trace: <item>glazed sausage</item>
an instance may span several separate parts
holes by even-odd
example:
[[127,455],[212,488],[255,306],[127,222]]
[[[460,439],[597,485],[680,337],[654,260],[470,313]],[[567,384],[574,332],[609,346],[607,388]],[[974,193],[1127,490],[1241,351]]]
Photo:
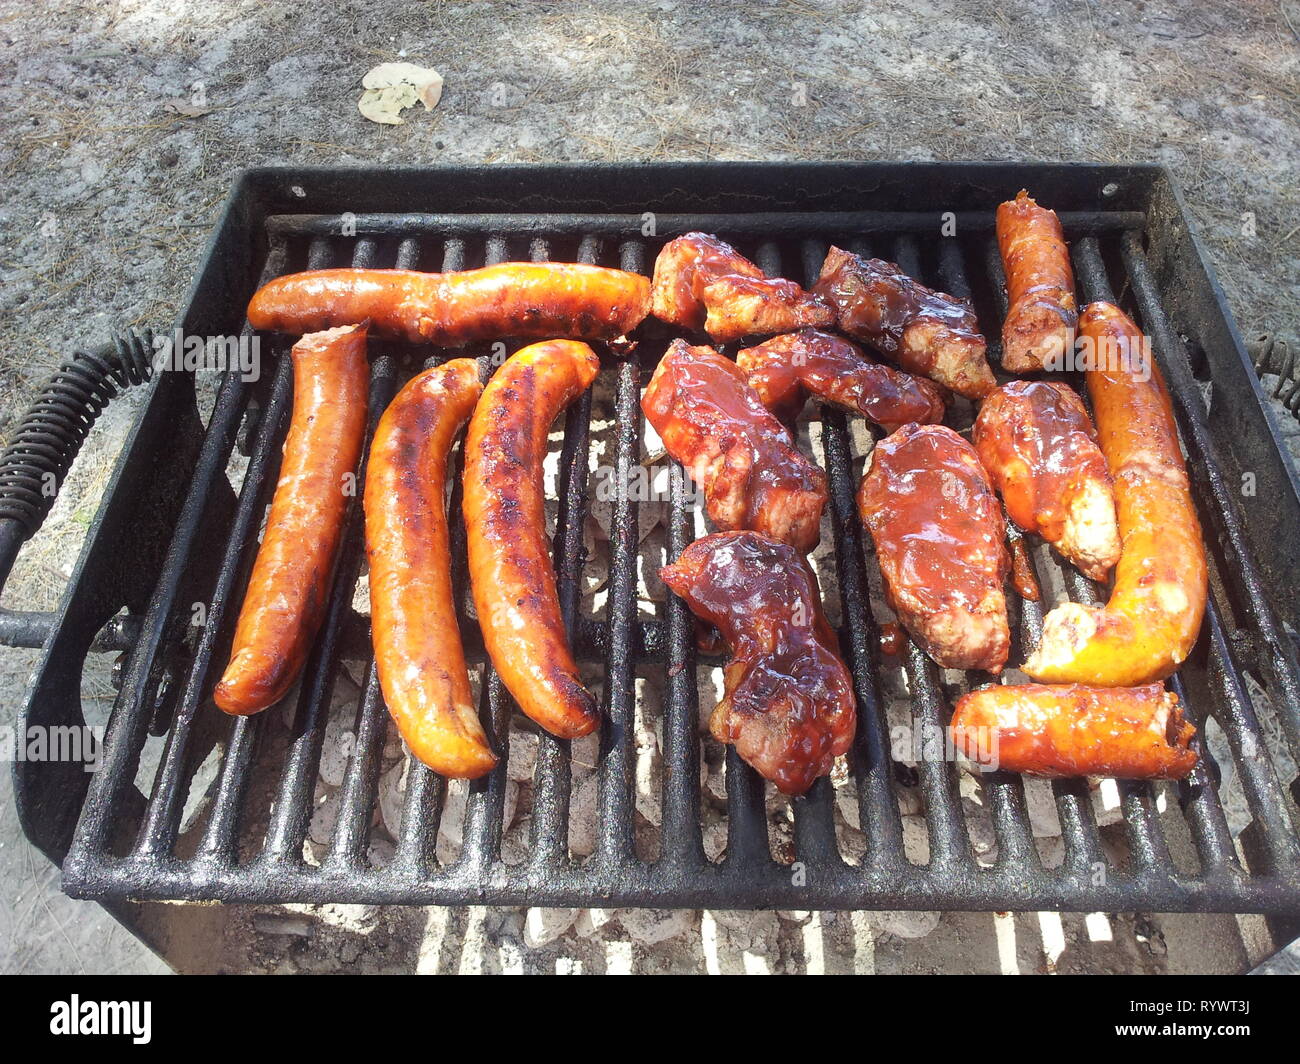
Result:
[[533,344],[512,355],[490,380],[470,422],[465,448],[464,503],[472,591],[484,642],[503,683],[526,715],[557,737],[576,738],[592,732],[600,722],[596,701],[582,684],[566,638],[550,556],[544,507],[543,467],[550,425],[562,410],[592,384],[599,370],[599,360],[588,345],[562,339]]
[[1010,562],[1004,545],[1005,525],[988,477],[971,445],[945,426],[908,425],[876,444],[858,494],[859,512],[873,539],[889,603],[920,646],[942,667],[999,671],[1004,667],[1009,650],[1009,629],[1003,585]]
[[1013,381],[999,388],[982,403],[971,434],[981,460],[1002,495],[1010,517],[1021,529],[1039,534],[1093,580],[1104,580],[1121,556],[1113,485],[1092,423],[1079,396],[1066,385],[1044,381]]
[[805,390],[823,402],[866,417],[889,432],[911,422],[926,424],[941,422],[945,409],[943,390],[931,381],[868,360],[854,343],[840,337],[811,328],[777,337],[737,353],[736,362],[767,408],[786,420],[793,420],[803,405]]
[[1177,696],[1155,683],[1133,688],[1101,688],[1078,685],[1052,686],[1031,684],[1016,686],[992,686],[965,695],[958,701],[951,724],[955,748],[987,767],[1048,777],[1101,776],[1129,779],[1182,779],[1196,766],[1197,754],[1188,747],[1196,729],[1185,717]]
[[539,263],[506,263],[475,270],[440,274],[401,270],[333,269],[294,274],[275,279],[256,292],[248,308],[248,322],[256,329],[298,333],[370,319],[375,332],[413,342],[455,347],[480,338],[569,336],[579,339],[616,339],[634,330],[650,311],[650,285],[646,277],[587,264]]
[[1010,372],[1022,373],[1054,368],[1072,349],[1077,321],[1077,310],[1072,269],[1061,225],[1054,211],[1038,206],[1024,189],[1013,200],[1002,203],[996,211],[996,232],[1004,270],[1009,307],[1002,331],[1002,366]]
[[388,710],[412,753],[428,767],[449,778],[478,778],[498,763],[475,711],[456,613],[450,570],[450,544],[445,498],[448,457],[457,436],[467,422],[482,391],[475,360],[458,359],[418,374],[397,394],[381,418],[371,445],[364,496],[372,628],[377,674]]
[[706,346],[693,347],[677,339],[660,361],[642,398],[643,411],[671,456],[681,462],[705,494],[706,514],[722,530],[753,529],[807,552],[819,541],[821,519],[828,497],[826,474],[799,452],[788,429],[765,408],[737,365]]
[[808,326],[827,326],[834,322],[834,311],[826,301],[805,291],[791,280],[767,278],[757,266],[726,243],[708,234],[692,232],[668,242],[656,258],[652,289],[652,313],[663,322],[690,329],[704,328],[717,343],[724,343],[748,335],[766,335]]
[[793,547],[751,531],[732,531],[707,536],[689,545],[675,562],[659,570],[665,585],[684,599],[698,618],[717,626],[732,655],[725,670],[725,692],[711,716],[710,729],[717,741],[734,744],[739,755],[786,794],[804,794],[817,778],[830,772],[834,758],[848,751],[855,729],[855,699],[851,677],[838,654],[835,636],[824,618],[816,580],[803,557]]
[[277,486],[237,623],[230,662],[214,691],[214,702],[228,714],[245,715],[261,711],[284,697],[302,668],[326,609],[331,577],[349,497],[346,479],[355,472],[364,442],[368,398],[367,326],[354,324],[304,336],[292,349],[294,376],[293,408]]
[[1105,608],[1065,602],[1045,618],[1042,642],[1023,670],[1039,682],[1131,686],[1160,680],[1171,674],[1191,651],[1200,629],[1208,594],[1206,557],[1167,390],[1139,330],[1122,311],[1107,302],[1088,305],[1079,321],[1088,366],[1086,377],[1101,445],[1115,485],[1122,550],[1111,596]]
[[836,247],[830,248],[813,292],[827,298],[835,308],[839,331],[867,343],[911,373],[923,375],[965,397],[977,400],[990,393],[997,384],[986,359],[986,345],[970,302],[930,289],[903,273],[897,265],[878,259],[866,259]]

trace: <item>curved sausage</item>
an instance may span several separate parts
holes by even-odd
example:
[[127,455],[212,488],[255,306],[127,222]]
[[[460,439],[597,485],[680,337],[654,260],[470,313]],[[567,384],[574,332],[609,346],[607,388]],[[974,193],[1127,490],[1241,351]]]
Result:
[[650,281],[640,275],[591,265],[555,263],[504,263],[475,270],[440,274],[401,270],[331,269],[288,275],[271,281],[254,294],[248,309],[248,322],[256,329],[298,333],[370,319],[376,332],[414,342],[452,347],[483,338],[569,336],[581,339],[616,339],[634,330],[650,311]]
[[942,667],[999,671],[1004,667],[1009,650],[1009,629],[1003,584],[1010,564],[1004,543],[1005,523],[988,477],[971,445],[945,426],[907,425],[876,445],[858,494],[859,511],[872,536],[889,603],[921,647]]
[[805,390],[827,404],[862,415],[891,433],[906,423],[939,423],[945,413],[944,392],[935,383],[869,360],[856,345],[842,337],[812,329],[782,335],[737,353],[736,362],[766,407],[784,419],[793,420],[803,404]]
[[1018,373],[1063,367],[1063,358],[1072,350],[1077,319],[1073,274],[1062,228],[1055,212],[1040,206],[1022,189],[1014,200],[1002,203],[996,211],[996,232],[1004,269],[1009,307],[1002,331],[1002,368]]
[[671,456],[681,463],[705,493],[707,517],[721,530],[753,529],[807,552],[819,541],[821,520],[828,497],[826,474],[799,451],[789,431],[763,404],[736,364],[707,346],[691,347],[681,339],[674,341],[656,369],[642,399],[642,409]]
[[478,778],[497,764],[475,709],[457,620],[450,570],[450,546],[445,497],[448,457],[457,436],[467,422],[482,391],[474,359],[457,359],[418,374],[396,395],[381,418],[371,445],[364,496],[372,627],[376,667],[387,708],[412,753],[428,767],[449,778]]
[[225,712],[237,715],[253,714],[277,702],[291,688],[307,656],[327,606],[330,580],[348,502],[345,478],[354,472],[364,444],[369,376],[366,357],[367,326],[361,323],[304,336],[292,349],[294,376],[293,408],[279,478],[234,635],[231,658],[214,692],[214,701]]
[[1188,657],[1198,635],[1205,610],[1207,590],[1206,556],[1167,390],[1139,330],[1123,312],[1109,303],[1092,303],[1079,318],[1088,366],[1086,377],[1101,445],[1115,485],[1122,550],[1110,599],[1104,608],[1065,602],[1045,618],[1042,642],[1022,670],[1035,679],[1050,683],[1086,683],[1107,686],[1132,686],[1166,678]]
[[997,386],[986,358],[986,345],[970,302],[929,288],[903,273],[897,265],[880,259],[867,259],[831,246],[812,291],[833,303],[839,330],[856,339],[862,340],[909,372],[922,375],[969,399],[983,398]]
[[556,736],[573,739],[592,732],[600,722],[596,701],[582,684],[567,642],[550,555],[544,507],[543,472],[549,429],[559,412],[591,385],[599,370],[599,359],[587,344],[554,339],[526,347],[507,360],[489,382],[471,420],[465,447],[464,502],[472,592],[485,644],[500,677],[525,714]]
[[982,403],[971,434],[981,461],[1002,495],[1010,517],[1021,529],[1039,534],[1092,580],[1103,581],[1121,556],[1113,485],[1092,423],[1079,396],[1066,385],[1045,381],[1013,381],[999,388]]
[[1129,779],[1182,779],[1196,766],[1197,754],[1188,747],[1196,729],[1185,717],[1177,696],[1155,683],[1133,688],[1101,688],[1078,685],[1050,686],[1031,684],[1016,686],[993,686],[969,693],[958,701],[951,724],[954,744],[959,751],[985,766],[1046,777],[1101,776]]
[[732,655],[725,669],[725,693],[712,714],[710,730],[718,741],[735,745],[739,755],[786,794],[804,794],[817,778],[830,772],[834,758],[848,751],[855,730],[855,700],[851,676],[838,655],[835,636],[824,617],[816,579],[802,556],[792,547],[750,530],[711,534],[690,544],[674,563],[659,569],[665,585],[684,599],[696,616],[717,626]]

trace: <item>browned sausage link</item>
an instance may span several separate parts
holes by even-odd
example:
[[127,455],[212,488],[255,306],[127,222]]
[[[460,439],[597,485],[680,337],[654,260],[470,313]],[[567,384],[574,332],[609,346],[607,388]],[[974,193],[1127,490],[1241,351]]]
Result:
[[1005,202],[997,208],[996,229],[1005,275],[1009,308],[1003,327],[1002,368],[1019,373],[1063,367],[1062,360],[1072,347],[1077,319],[1073,272],[1061,225],[1054,211],[1039,206],[1022,189],[1014,200]]
[[567,642],[550,555],[544,508],[543,469],[549,429],[559,412],[585,390],[598,375],[599,359],[586,344],[556,339],[526,347],[507,360],[489,382],[472,418],[466,441],[464,512],[469,536],[468,551],[473,596],[486,647],[500,677],[525,714],[553,734],[566,739],[586,735],[598,726],[599,715],[595,700],[582,684]]
[[478,778],[497,763],[475,709],[457,620],[450,569],[450,542],[445,497],[448,457],[457,435],[467,422],[482,391],[475,360],[457,359],[417,375],[398,393],[381,418],[370,451],[364,495],[372,627],[377,672],[387,707],[411,752],[428,767],[447,777]]
[[931,289],[903,273],[897,265],[880,259],[867,259],[833,246],[828,253],[813,292],[828,299],[835,308],[839,331],[867,343],[911,373],[921,374],[967,398],[980,399],[992,391],[997,384],[986,359],[986,345],[970,302]]
[[278,481],[263,538],[254,565],[236,629],[230,661],[213,694],[217,705],[227,713],[243,715],[258,712],[279,700],[293,684],[305,660],[326,608],[331,575],[349,498],[348,479],[354,473],[364,442],[368,387],[366,352],[367,327],[362,323],[305,336],[293,347],[294,385],[293,411]]
[[944,390],[933,382],[869,360],[855,344],[843,338],[811,328],[773,338],[757,346],[738,351],[736,362],[765,405],[784,420],[793,420],[804,403],[804,389],[822,402],[860,414],[890,432],[908,423],[938,423],[945,413]]
[[1080,332],[1090,366],[1086,375],[1100,442],[1114,482],[1122,548],[1111,596],[1104,608],[1063,602],[1046,617],[1040,646],[1022,669],[1039,682],[1129,686],[1160,680],[1170,675],[1189,654],[1199,633],[1207,598],[1206,556],[1167,390],[1140,332],[1122,311],[1107,302],[1088,305],[1080,319]]
[[1048,777],[1101,776],[1129,779],[1182,779],[1196,766],[1197,754],[1188,747],[1196,728],[1185,719],[1178,698],[1158,684],[1127,688],[1102,688],[1077,685],[1058,686],[1030,685],[990,687],[966,694],[957,703],[952,722],[954,747],[984,766]]
[[506,263],[469,271],[440,274],[399,270],[333,269],[290,275],[274,280],[255,293],[247,312],[253,328],[297,333],[370,319],[376,333],[443,346],[458,346],[474,340],[512,336],[533,337],[569,336],[580,339],[616,339],[634,330],[649,312],[651,286],[647,278],[628,272],[582,264],[544,263]]

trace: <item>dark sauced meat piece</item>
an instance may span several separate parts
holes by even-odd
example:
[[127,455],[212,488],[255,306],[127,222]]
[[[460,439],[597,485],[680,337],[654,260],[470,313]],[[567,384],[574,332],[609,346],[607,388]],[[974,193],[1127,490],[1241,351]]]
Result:
[[734,744],[741,757],[786,794],[801,794],[830,770],[835,757],[847,752],[855,730],[855,699],[850,675],[837,653],[835,637],[824,618],[815,577],[800,554],[789,546],[751,531],[712,534],[691,544],[674,563],[659,570],[666,585],[684,599],[697,616],[716,626],[732,654],[725,670],[725,692],[710,720],[711,733],[721,742]]
[[942,667],[1001,671],[1009,651],[1009,631],[1003,584],[1010,563],[1004,544],[1005,525],[994,492],[973,448],[948,427],[908,425],[877,444],[858,494],[859,511],[873,538],[889,602],[920,646]]

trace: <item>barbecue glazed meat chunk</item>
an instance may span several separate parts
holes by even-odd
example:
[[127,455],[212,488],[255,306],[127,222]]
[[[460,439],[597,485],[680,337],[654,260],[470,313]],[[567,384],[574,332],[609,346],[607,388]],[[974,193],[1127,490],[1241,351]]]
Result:
[[907,423],[936,423],[942,420],[945,408],[943,389],[929,381],[880,364],[865,357],[858,346],[841,337],[811,328],[773,338],[737,354],[737,363],[766,406],[784,420],[793,420],[803,406],[806,391],[824,403],[864,416],[890,433]]
[[651,311],[656,318],[687,329],[705,329],[716,342],[723,343],[748,335],[766,335],[808,326],[826,326],[834,323],[834,310],[823,300],[808,293],[792,281],[766,278],[761,270],[729,245],[708,234],[693,232],[668,242],[657,257],[653,274]]
[[823,616],[816,579],[801,555],[789,546],[751,531],[716,533],[691,543],[675,562],[659,570],[664,583],[684,600],[698,617],[716,626],[732,655],[725,669],[725,690],[711,717],[710,731],[720,742],[734,744],[741,757],[786,794],[803,794],[818,777],[829,774],[835,757],[848,751],[855,730],[855,700],[851,676],[838,655],[835,637]]
[[691,347],[681,339],[674,341],[656,369],[642,399],[643,411],[670,453],[705,491],[707,517],[720,529],[752,529],[808,552],[819,542],[821,517],[828,497],[826,475],[799,452],[789,431],[765,408],[736,365],[709,347]]
[[1090,418],[1079,396],[1064,383],[1015,381],[1002,386],[983,402],[971,435],[982,463],[1003,497],[1009,515],[1021,529],[1041,535],[1092,580],[1104,581],[1121,553],[1113,485]]
[[889,602],[918,644],[942,667],[1001,671],[1009,651],[1009,632],[1003,584],[1010,561],[1004,545],[1004,523],[993,489],[973,447],[947,427],[908,425],[877,444],[858,494],[859,511],[873,538]]
[[826,297],[835,306],[839,331],[868,343],[911,373],[923,375],[970,399],[983,398],[997,385],[986,359],[986,344],[970,302],[928,288],[903,273],[897,265],[880,259],[865,259],[833,246],[827,255],[813,293]]

